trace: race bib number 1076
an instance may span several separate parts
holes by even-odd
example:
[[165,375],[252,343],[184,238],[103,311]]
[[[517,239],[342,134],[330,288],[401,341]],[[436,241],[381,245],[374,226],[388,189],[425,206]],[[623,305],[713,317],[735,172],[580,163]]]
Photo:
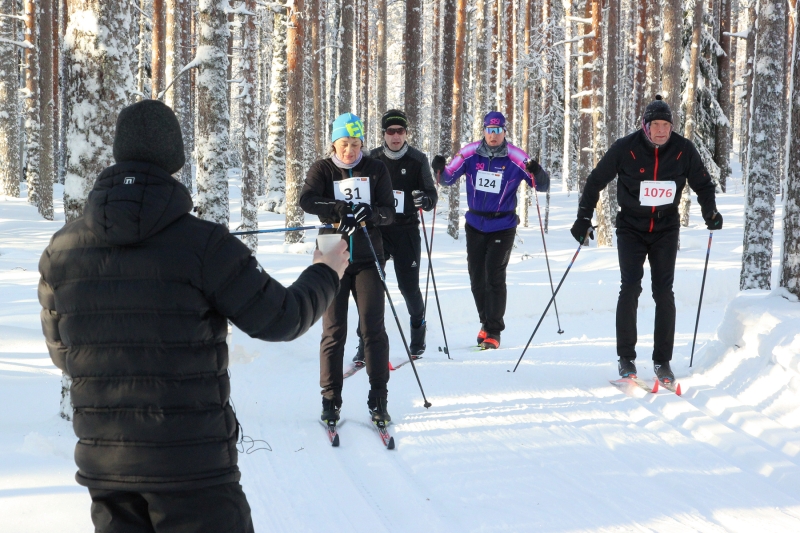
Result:
[[640,194],[639,198],[641,206],[658,206],[672,204],[675,198],[676,184],[674,181],[642,181],[640,187]]

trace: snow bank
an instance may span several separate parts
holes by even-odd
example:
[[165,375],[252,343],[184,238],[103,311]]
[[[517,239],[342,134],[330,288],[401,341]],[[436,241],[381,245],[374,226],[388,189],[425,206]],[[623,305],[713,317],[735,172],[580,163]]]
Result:
[[696,352],[695,358],[693,383],[714,386],[786,426],[795,429],[800,427],[800,302],[784,288],[771,291],[752,290],[739,293],[727,306],[723,319],[713,340]]

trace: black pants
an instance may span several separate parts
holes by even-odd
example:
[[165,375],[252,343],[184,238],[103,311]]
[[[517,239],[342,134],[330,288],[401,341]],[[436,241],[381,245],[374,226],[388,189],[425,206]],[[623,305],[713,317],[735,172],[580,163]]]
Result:
[[506,272],[516,232],[516,228],[495,232],[483,233],[466,224],[467,259],[471,288],[481,323],[486,331],[491,334],[498,334],[504,330],[505,326],[503,319],[507,303]]
[[394,269],[399,289],[405,301],[411,322],[416,325],[423,321],[425,311],[423,299],[420,289],[419,276],[421,253],[421,238],[418,225],[413,224],[399,226],[394,225],[379,227],[383,237],[384,254],[393,260]]
[[370,397],[386,397],[389,374],[388,364],[389,356],[389,344],[384,322],[385,298],[383,286],[378,271],[373,263],[356,263],[348,266],[342,279],[338,294],[323,316],[323,332],[320,347],[320,384],[324,398],[334,400],[341,406],[341,394],[343,383],[343,363],[344,351],[347,335],[347,321],[349,298],[351,292],[357,305],[359,317],[359,327],[364,343],[366,366],[371,386]]
[[89,489],[92,500],[91,515],[96,533],[254,533],[249,504],[240,484],[236,482],[187,491],[157,492],[131,492]]
[[627,228],[616,229],[621,281],[621,286],[616,313],[617,354],[621,357],[636,358],[638,298],[642,291],[643,266],[646,257],[649,261],[651,272],[652,295],[656,305],[655,312],[654,345],[652,357],[654,361],[662,362],[671,361],[673,349],[676,311],[673,290],[674,274],[678,244],[679,228],[655,233],[649,233]]

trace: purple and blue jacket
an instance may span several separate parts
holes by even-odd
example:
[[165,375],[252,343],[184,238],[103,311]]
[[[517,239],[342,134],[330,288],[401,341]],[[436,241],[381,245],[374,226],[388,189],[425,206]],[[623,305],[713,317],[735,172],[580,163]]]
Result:
[[[469,209],[466,214],[466,222],[475,229],[484,233],[495,232],[515,228],[518,224],[516,213],[517,201],[516,192],[523,179],[532,187],[536,186],[537,191],[544,192],[549,188],[549,175],[541,166],[533,177],[526,171],[525,166],[528,156],[523,150],[507,142],[493,151],[482,139],[464,146],[442,172],[441,179],[447,186],[455,183],[462,175],[466,176],[467,197]],[[479,171],[502,173],[499,194],[476,189],[476,179]]]

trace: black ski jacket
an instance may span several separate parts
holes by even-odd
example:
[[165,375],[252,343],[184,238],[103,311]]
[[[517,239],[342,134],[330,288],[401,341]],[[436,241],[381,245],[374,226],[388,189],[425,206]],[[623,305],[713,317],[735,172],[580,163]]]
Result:
[[[715,187],[693,143],[675,132],[665,144],[657,148],[651,143],[641,129],[614,143],[589,175],[579,202],[578,217],[591,218],[601,192],[615,177],[619,176],[617,193],[620,210],[617,216],[617,227],[627,227],[641,231],[650,232],[677,228],[680,224],[677,206],[680,202],[682,191],[688,179],[689,187],[697,194],[704,220],[710,218],[716,210]],[[670,205],[642,206],[639,200],[641,182],[654,180],[670,180],[676,183],[676,192]]]
[[38,263],[41,276],[38,292],[43,330],[53,363],[72,378],[71,395],[75,433],[79,439],[75,451],[78,483],[92,488],[131,491],[187,490],[240,480],[237,462],[238,423],[229,402],[228,349],[226,342],[228,319],[248,335],[267,341],[289,341],[302,335],[324,313],[339,288],[338,275],[324,264],[310,265],[288,289],[270,277],[243,243],[218,224],[197,219],[190,214],[192,203],[189,191],[163,170],[148,163],[124,162],[103,170],[88,198],[83,217],[67,224],[54,235]]
[[385,155],[384,146],[373,149],[370,153],[370,156],[383,162],[390,173],[393,190],[404,191],[404,204],[401,208],[402,212],[395,215],[395,225],[408,225],[412,224],[419,225],[418,209],[414,205],[412,191],[421,189],[430,200],[431,205],[426,211],[431,211],[438,201],[438,193],[432,176],[431,169],[427,156],[422,152],[408,145],[406,153],[400,159],[392,159]]
[[[373,210],[373,218],[365,223],[378,259],[383,260],[382,236],[376,227],[394,223],[395,214],[391,179],[386,166],[380,161],[362,154],[362,159],[353,169],[347,170],[337,167],[330,157],[316,161],[307,172],[305,183],[300,196],[299,204],[306,213],[317,215],[323,224],[339,223],[340,219],[336,209],[337,204],[348,203],[343,200],[336,200],[334,192],[335,182],[353,177],[369,177],[371,206]],[[374,262],[371,250],[362,229],[358,229],[347,241],[353,263]],[[355,205],[361,200],[356,192],[352,192],[347,200]],[[320,234],[337,233],[337,229],[321,229]]]

